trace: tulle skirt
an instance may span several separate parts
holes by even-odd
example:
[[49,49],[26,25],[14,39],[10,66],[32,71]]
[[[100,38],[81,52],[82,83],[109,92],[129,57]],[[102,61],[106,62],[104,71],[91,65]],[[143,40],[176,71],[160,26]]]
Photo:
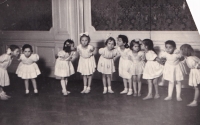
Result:
[[163,72],[163,66],[157,62],[155,61],[147,61],[147,64],[146,62],[145,67],[143,73],[143,79],[152,79],[157,78],[161,76]]
[[25,64],[24,64],[21,62],[18,67],[16,71],[16,74],[23,79],[30,79],[35,78],[40,74],[42,73],[40,71],[37,64],[35,63],[29,65]]
[[132,64],[130,67],[129,71],[131,74],[132,75],[139,75],[143,74],[143,71],[145,66],[145,62],[143,61],[139,61],[141,62],[133,63]]
[[10,85],[10,82],[8,74],[6,69],[4,69],[0,67],[0,86],[2,86],[2,87]]
[[180,63],[176,65],[171,65],[167,63],[165,63],[163,73],[163,77],[164,79],[169,81],[171,82],[180,81],[184,80],[184,76],[186,72],[184,65],[181,64],[183,63]]
[[83,75],[92,75],[95,71],[96,65],[95,61],[94,56],[92,56],[89,58],[84,58],[80,56],[77,70],[79,72]]
[[54,75],[56,75],[58,77],[68,77],[75,73],[74,68],[71,62],[72,61],[66,61],[58,59],[57,58],[55,66],[55,70]]
[[200,70],[198,69],[192,69],[190,70],[189,79],[189,86],[198,86],[196,85],[200,84]]
[[121,57],[119,61],[119,76],[126,79],[130,79],[132,76],[130,72],[129,73],[130,67],[132,63],[130,60],[124,59]]
[[105,74],[113,74],[111,73],[115,72],[115,68],[113,59],[107,59],[101,56],[99,59],[97,70],[102,73]]

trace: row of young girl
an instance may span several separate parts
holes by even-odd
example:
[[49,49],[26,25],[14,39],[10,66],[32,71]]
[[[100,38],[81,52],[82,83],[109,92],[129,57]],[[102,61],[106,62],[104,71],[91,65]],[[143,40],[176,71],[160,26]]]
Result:
[[[114,58],[120,56],[119,67],[119,76],[123,78],[124,89],[121,94],[127,93],[127,95],[141,96],[141,78],[148,80],[148,95],[142,100],[145,100],[153,98],[152,93],[152,84],[155,88],[155,99],[159,98],[157,79],[163,74],[163,79],[169,81],[168,90],[168,95],[164,100],[171,100],[174,86],[176,81],[177,101],[181,101],[181,82],[184,78],[184,74],[186,74],[183,61],[181,61],[181,56],[185,57],[184,61],[190,69],[189,81],[189,85],[195,88],[194,100],[187,106],[197,106],[197,101],[199,93],[198,85],[200,81],[199,58],[195,57],[193,48],[189,45],[185,44],[180,47],[180,51],[177,50],[175,42],[171,40],[165,42],[166,51],[161,52],[158,56],[154,49],[153,41],[149,39],[145,39],[142,41],[136,40],[132,40],[129,48],[127,36],[123,35],[119,35],[117,39],[117,43],[118,47],[115,47],[116,43],[114,38],[110,37],[106,40],[104,48],[99,49],[99,53],[101,56],[98,62],[97,70],[102,73],[102,79],[104,87],[103,94],[107,93],[114,93],[111,87],[111,76],[114,71],[115,73]],[[90,36],[86,33],[82,33],[80,39],[80,45],[77,46],[77,49],[74,48],[74,42],[71,40],[66,40],[64,43],[63,50],[58,52],[58,58],[56,59],[55,70],[55,75],[61,79],[62,92],[64,96],[70,93],[66,88],[68,81],[68,77],[75,73],[74,68],[71,61],[74,56],[76,49],[80,56],[77,71],[81,73],[83,77],[84,87],[82,93],[89,93],[92,80],[92,76],[95,71],[96,65],[93,52],[96,49],[90,44]],[[28,80],[31,79],[33,84],[35,94],[38,94],[37,85],[35,79],[40,73],[40,70],[35,62],[40,58],[37,54],[32,54],[33,51],[31,45],[25,44],[22,49],[23,53],[20,56],[21,63],[19,65],[16,72],[18,76],[25,80],[25,94],[29,94],[29,87]],[[10,98],[5,93],[1,87],[9,85],[9,80],[6,69],[10,64],[13,57],[19,55],[19,46],[11,45],[6,54],[3,54],[0,58],[1,67],[0,70],[1,84],[0,91],[0,97],[2,100]],[[132,84],[133,82],[134,95],[132,89]],[[138,82],[138,91],[136,87]],[[107,88],[106,82],[109,86]]]

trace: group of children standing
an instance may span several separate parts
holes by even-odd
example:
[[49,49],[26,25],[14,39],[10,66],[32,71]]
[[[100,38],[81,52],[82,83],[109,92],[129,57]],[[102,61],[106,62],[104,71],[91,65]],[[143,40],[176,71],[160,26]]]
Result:
[[[109,37],[105,42],[105,47],[99,49],[100,58],[97,66],[95,61],[94,54],[95,47],[90,44],[90,37],[88,33],[82,33],[80,37],[80,44],[75,49],[73,41],[69,39],[65,41],[63,46],[63,50],[58,52],[56,61],[55,66],[55,76],[60,78],[62,90],[64,97],[70,93],[67,89],[68,77],[75,73],[74,68],[71,61],[73,58],[76,52],[80,55],[79,60],[77,71],[80,72],[83,77],[83,81],[84,85],[83,89],[80,93],[89,93],[91,89],[90,87],[92,82],[92,76],[95,71],[96,67],[99,72],[102,73],[102,80],[104,88],[103,90],[103,94],[110,93],[114,93],[111,86],[111,76],[115,71],[115,67],[114,62],[116,58],[120,57],[118,70],[119,70],[119,76],[123,78],[124,90],[119,94],[124,94],[136,96],[141,96],[141,78],[146,79],[148,83],[148,92],[147,96],[142,99],[145,100],[153,98],[156,99],[160,97],[158,89],[158,78],[163,74],[163,79],[169,81],[168,90],[168,96],[163,100],[171,100],[173,91],[174,85],[176,85],[176,95],[177,101],[181,101],[181,81],[184,80],[184,75],[187,74],[185,67],[185,63],[190,68],[189,79],[189,85],[195,88],[194,100],[187,106],[197,106],[197,101],[199,94],[198,84],[200,83],[200,64],[199,66],[200,59],[194,55],[194,50],[189,44],[185,44],[181,46],[179,51],[176,47],[176,43],[171,40],[165,41],[165,51],[161,51],[159,55],[157,53],[154,49],[154,45],[152,40],[148,39],[141,40],[137,39],[131,40],[130,45],[127,36],[123,35],[119,35],[116,42],[113,37]],[[22,53],[19,59],[21,61],[18,67],[16,72],[18,76],[24,79],[25,85],[25,94],[28,95],[29,93],[29,84],[28,82],[31,78],[34,89],[34,92],[37,96],[38,92],[35,78],[41,73],[36,63],[39,59],[39,55],[31,53],[33,52],[31,45],[25,44],[22,49]],[[9,81],[8,74],[6,69],[10,64],[14,56],[18,58],[19,52],[19,47],[15,45],[11,45],[8,49],[6,54],[0,55],[0,99],[5,100],[10,97],[3,91],[2,87],[9,85]],[[153,84],[155,88],[155,93],[154,98],[152,94],[153,89]]]

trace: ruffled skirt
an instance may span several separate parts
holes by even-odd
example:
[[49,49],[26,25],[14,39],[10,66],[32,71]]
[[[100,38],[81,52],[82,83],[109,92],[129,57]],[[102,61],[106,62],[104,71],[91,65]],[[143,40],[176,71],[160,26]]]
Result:
[[147,64],[146,62],[145,67],[143,73],[143,79],[152,79],[157,78],[161,76],[163,72],[163,66],[157,62],[155,61],[147,61]]
[[58,76],[59,77],[68,77],[75,73],[74,68],[71,62],[72,61],[65,61],[57,59],[56,62],[55,66],[55,70],[54,75]]
[[2,87],[10,85],[10,82],[8,74],[6,69],[4,69],[0,67],[0,86],[2,86]]
[[77,70],[79,72],[83,75],[92,75],[95,71],[96,65],[95,61],[94,56],[92,56],[89,58],[84,58],[80,56]]
[[133,63],[132,64],[130,67],[129,73],[132,75],[139,75],[143,74],[143,71],[145,66],[145,62],[143,61],[139,61],[141,62]]
[[189,79],[189,86],[198,86],[196,85],[200,84],[200,70],[198,69],[192,69],[190,70]]
[[132,76],[130,72],[129,73],[130,67],[132,63],[130,60],[124,59],[121,57],[119,61],[119,76],[126,79],[130,79]]
[[18,67],[16,71],[16,74],[23,79],[30,79],[35,78],[40,74],[42,73],[40,71],[37,64],[35,63],[29,65],[25,64],[24,64],[21,62]]
[[107,59],[101,56],[99,59],[98,65],[97,68],[98,71],[104,74],[113,74],[111,73],[115,72],[115,68],[113,59]]

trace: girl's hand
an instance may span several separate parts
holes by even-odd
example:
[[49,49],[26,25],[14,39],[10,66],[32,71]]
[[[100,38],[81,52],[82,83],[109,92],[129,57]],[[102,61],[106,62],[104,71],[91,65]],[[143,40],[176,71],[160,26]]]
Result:
[[159,64],[164,65],[164,60],[157,57],[155,60],[159,63]]

